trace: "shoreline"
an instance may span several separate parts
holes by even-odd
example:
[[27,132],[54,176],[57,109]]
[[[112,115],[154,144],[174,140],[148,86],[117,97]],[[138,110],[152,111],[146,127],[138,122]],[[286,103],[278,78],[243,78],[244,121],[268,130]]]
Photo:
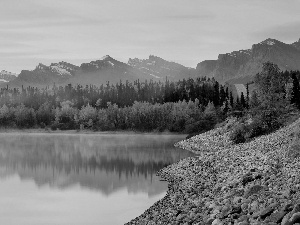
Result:
[[185,133],[167,132],[169,131],[161,132],[151,132],[131,131],[127,130],[109,131],[102,131],[82,130],[50,130],[52,129],[46,130],[41,128],[23,129],[4,128],[0,128],[0,134],[8,134],[12,133],[19,134],[63,134],[68,135],[68,134],[72,135],[81,134],[102,135],[107,135],[114,134],[119,135],[123,134],[128,135],[184,135],[189,135]]
[[288,155],[294,132],[300,127],[300,118],[297,121],[270,134],[261,136],[247,143],[233,145],[229,140],[229,133],[226,125],[175,144],[175,146],[194,152],[197,156],[184,159],[168,166],[159,171],[157,175],[168,182],[168,190],[166,196],[157,202],[142,214],[126,224],[201,224],[215,225],[236,224],[242,225],[253,224],[275,224],[290,225],[300,221],[300,161]]

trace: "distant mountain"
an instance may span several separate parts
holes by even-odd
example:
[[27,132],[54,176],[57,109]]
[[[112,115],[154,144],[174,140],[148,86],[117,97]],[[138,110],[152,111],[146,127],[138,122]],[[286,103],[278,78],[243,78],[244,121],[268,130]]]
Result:
[[224,82],[235,83],[245,83],[251,80],[254,76],[256,74],[261,71],[263,62],[270,61],[278,65],[281,70],[300,70],[300,40],[292,44],[286,44],[277,40],[269,38],[257,44],[254,44],[251,49],[235,51],[227,54],[220,54],[217,60],[209,60],[201,62],[197,65],[196,71],[198,76],[214,77],[218,81],[224,83]]
[[18,74],[13,73],[3,70],[0,72],[0,83],[6,83],[15,79],[16,79],[17,75]]
[[177,80],[185,78],[186,79],[190,77],[193,78],[197,75],[195,69],[186,67],[177,63],[167,61],[161,58],[156,56],[150,55],[148,59],[140,59],[136,58],[132,59],[130,58],[128,62],[128,65],[132,66],[132,67],[137,69],[146,75],[152,78],[153,79],[165,79],[166,77],[171,80]]
[[167,61],[155,56],[149,56],[149,59],[142,60],[137,58],[133,59],[129,59],[128,64],[118,61],[107,55],[98,60],[87,63],[82,63],[79,67],[66,62],[53,63],[49,66],[40,63],[33,71],[23,70],[16,79],[7,84],[12,87],[31,86],[38,86],[53,85],[53,83],[64,85],[70,83],[76,85],[76,84],[87,85],[93,84],[98,86],[109,82],[113,84],[121,81],[124,82],[128,81],[132,82],[139,79],[140,81],[151,80],[165,80],[166,77],[171,80],[177,80],[196,76],[196,69],[188,68],[176,63]]
[[295,47],[299,50],[300,50],[300,38],[298,41],[293,43],[292,45]]
[[9,86],[15,87],[15,86],[19,87],[23,85],[24,86],[36,86],[51,85],[54,83],[61,83],[67,80],[71,77],[74,76],[75,72],[79,69],[79,67],[66,62],[61,62],[57,63],[53,63],[49,66],[40,63],[35,69],[31,71],[27,70],[22,70],[18,77],[14,80],[8,83]]
[[114,83],[120,82],[121,79],[124,83],[127,80],[132,82],[133,81],[139,79],[143,81],[152,78],[129,65],[125,63],[118,61],[114,59],[108,55],[106,55],[99,60],[93,61],[89,63],[83,63],[80,67],[76,72],[74,76],[67,80],[68,83],[87,85],[90,84],[97,85],[106,84],[107,82]]

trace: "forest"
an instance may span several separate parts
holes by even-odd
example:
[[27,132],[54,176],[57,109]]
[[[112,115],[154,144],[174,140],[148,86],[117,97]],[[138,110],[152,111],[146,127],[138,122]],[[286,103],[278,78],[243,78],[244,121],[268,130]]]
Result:
[[[46,87],[42,89],[30,87],[20,89],[7,87],[0,90],[0,126],[4,128],[43,128],[55,130],[79,130],[88,129],[96,131],[119,130],[148,131],[164,131],[194,133],[199,133],[212,129],[216,124],[221,122],[231,115],[242,115],[246,112],[262,104],[265,100],[259,99],[259,93],[249,93],[249,85],[247,84],[247,93],[243,93],[240,97],[234,98],[229,88],[213,79],[203,77],[195,79],[190,79],[174,82],[167,79],[163,82],[146,81],[142,82],[138,80],[132,83],[127,81],[114,84],[107,83],[98,87],[91,85],[87,86],[75,85],[58,86],[54,83],[52,87]],[[291,104],[300,106],[297,96],[297,87],[300,71],[281,72],[277,71],[281,76],[283,98],[288,100]]]

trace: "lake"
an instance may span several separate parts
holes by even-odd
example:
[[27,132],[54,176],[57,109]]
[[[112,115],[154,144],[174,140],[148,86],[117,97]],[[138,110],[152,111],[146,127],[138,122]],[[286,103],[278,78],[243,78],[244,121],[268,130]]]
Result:
[[188,151],[173,148],[174,143],[185,138],[185,135],[127,134],[61,134],[1,133],[0,141],[0,224],[19,225],[30,225],[79,224],[88,225],[93,224],[114,225],[123,224],[138,216],[166,194],[167,183],[162,181],[155,175],[158,170],[176,161],[194,155]]

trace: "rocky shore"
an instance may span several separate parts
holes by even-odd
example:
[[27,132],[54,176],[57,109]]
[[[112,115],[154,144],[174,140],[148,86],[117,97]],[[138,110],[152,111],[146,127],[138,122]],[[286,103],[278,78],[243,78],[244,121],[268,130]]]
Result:
[[300,118],[293,123],[271,134],[259,137],[250,142],[236,145],[232,144],[229,138],[231,124],[228,123],[222,127],[177,143],[175,146],[195,152],[197,156],[182,160],[161,170],[157,174],[169,182],[167,195],[148,209],[140,216],[126,224],[203,224],[214,225],[237,224],[241,225],[254,224],[280,224],[285,225],[300,224],[300,166],[299,153],[291,145],[295,135],[295,131],[300,129]]

